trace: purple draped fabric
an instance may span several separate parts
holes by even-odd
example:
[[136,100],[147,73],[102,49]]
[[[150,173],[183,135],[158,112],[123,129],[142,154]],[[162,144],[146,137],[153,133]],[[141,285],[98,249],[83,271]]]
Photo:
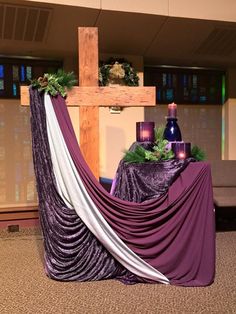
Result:
[[114,278],[118,278],[127,283],[142,281],[142,278],[138,279],[115,260],[111,255],[100,243],[84,224],[73,209],[68,208],[60,196],[57,189],[54,177],[49,145],[47,135],[46,118],[43,100],[43,95],[38,93],[36,89],[30,89],[31,117],[32,139],[33,156],[39,202],[39,211],[40,221],[43,233],[45,252],[44,256],[45,260],[45,271],[49,277],[57,280],[66,281],[76,280],[79,281],[87,281]]
[[[157,199],[148,201],[144,204],[130,203],[110,196],[98,183],[89,170],[80,153],[63,99],[58,97],[53,99],[54,106],[66,143],[80,175],[89,194],[108,222],[126,244],[137,254],[163,273],[170,279],[172,284],[194,286],[203,286],[212,283],[214,276],[215,247],[214,242],[214,219],[212,197],[211,179],[209,165],[204,163],[190,164],[180,175],[170,188],[168,193]],[[95,280],[111,278],[119,278],[129,282],[145,281],[129,272],[115,260],[91,233],[74,211],[66,206],[58,193],[52,168],[46,129],[46,118],[42,98],[36,90],[31,90],[31,111],[33,151],[36,178],[39,198],[40,218],[44,237],[45,251],[45,268],[49,277],[59,280]]]
[[155,268],[162,272],[173,284],[187,286],[205,286],[213,283],[215,270],[215,236],[214,211],[210,167],[208,163],[199,162],[195,163],[190,163],[172,184],[167,192],[161,196],[142,203],[127,202],[112,196],[103,189],[94,177],[83,158],[76,140],[64,99],[59,96],[51,99],[66,144],[79,174],[91,198],[106,220],[123,241],[138,255]]

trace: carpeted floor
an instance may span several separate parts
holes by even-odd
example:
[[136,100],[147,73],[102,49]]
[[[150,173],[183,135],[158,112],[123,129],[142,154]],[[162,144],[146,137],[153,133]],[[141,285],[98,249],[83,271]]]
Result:
[[3,230],[0,231],[0,313],[5,314],[56,313],[60,314],[79,313],[146,313],[236,313],[236,240],[236,232],[218,232],[216,236],[217,244],[217,266],[215,283],[209,287],[199,288],[189,288],[161,285],[139,284],[131,286],[127,286],[115,280],[82,283],[74,282],[66,283],[54,281],[45,276],[43,264],[43,244],[40,231],[36,229],[26,229],[17,233],[9,233]]

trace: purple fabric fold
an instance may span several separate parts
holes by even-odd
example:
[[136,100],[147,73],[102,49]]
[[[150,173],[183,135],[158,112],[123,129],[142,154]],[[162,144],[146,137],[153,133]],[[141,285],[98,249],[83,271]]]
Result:
[[[147,262],[160,271],[170,280],[172,284],[186,286],[205,286],[213,283],[215,271],[215,228],[214,211],[210,167],[208,163],[198,162],[189,164],[172,183],[167,192],[156,198],[155,197],[142,203],[129,202],[112,196],[104,190],[94,177],[81,154],[63,97],[58,96],[51,99],[65,142],[80,176],[88,193],[106,220],[127,246]],[[141,279],[134,278],[134,282]],[[131,278],[135,277],[130,274]]]

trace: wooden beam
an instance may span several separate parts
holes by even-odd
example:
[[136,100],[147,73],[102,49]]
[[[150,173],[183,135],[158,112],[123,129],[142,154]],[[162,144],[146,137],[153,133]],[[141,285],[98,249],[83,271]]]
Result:
[[118,106],[122,107],[155,106],[156,99],[155,98],[155,87],[144,87],[114,86],[107,87],[75,87],[68,95],[67,101],[67,105],[71,105],[75,104],[79,106],[96,106],[105,107]]
[[30,104],[29,90],[29,86],[20,86],[20,100],[21,106],[29,106]]
[[[89,106],[110,107],[114,106],[125,107],[132,107],[155,106],[156,99],[155,92],[155,87],[141,87],[116,86],[102,87],[85,87],[75,86],[68,94],[66,101],[67,106]],[[20,86],[21,96],[21,106],[29,106],[29,92],[27,86]]]
[[12,205],[14,204],[10,205],[6,205],[8,206],[1,205],[0,209],[0,213],[13,212],[19,212],[34,211],[38,209],[38,204],[30,205],[25,204],[23,207],[20,203],[19,205],[17,204]]
[[[79,58],[78,62],[79,66],[79,84],[81,87],[86,86],[98,86],[98,66],[99,68],[98,59],[98,29],[95,27],[78,27],[78,44]],[[92,172],[97,179],[99,179],[99,107],[83,107],[79,107],[80,127],[80,148],[83,155]],[[91,105],[94,105],[92,101],[91,100]],[[88,99],[87,103],[90,103]]]
[[32,205],[26,204],[8,204],[7,206],[1,205],[0,210],[0,221],[20,220],[21,219],[29,219],[38,218],[39,216],[38,209],[38,205],[36,204],[30,204]]
[[22,212],[12,212],[0,213],[0,221],[20,220],[23,219],[34,219],[39,217],[39,214],[37,210],[34,211]]

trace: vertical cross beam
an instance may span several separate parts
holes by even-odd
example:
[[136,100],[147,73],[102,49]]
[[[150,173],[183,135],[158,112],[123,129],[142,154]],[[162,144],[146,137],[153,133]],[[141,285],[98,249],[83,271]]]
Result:
[[[98,180],[99,176],[99,106],[80,106],[79,110],[80,120],[80,147],[84,157],[90,168],[93,173]],[[79,72],[79,84],[81,87],[90,86],[98,86],[98,29],[96,28],[80,27],[78,30],[78,48],[79,54],[78,58]]]

